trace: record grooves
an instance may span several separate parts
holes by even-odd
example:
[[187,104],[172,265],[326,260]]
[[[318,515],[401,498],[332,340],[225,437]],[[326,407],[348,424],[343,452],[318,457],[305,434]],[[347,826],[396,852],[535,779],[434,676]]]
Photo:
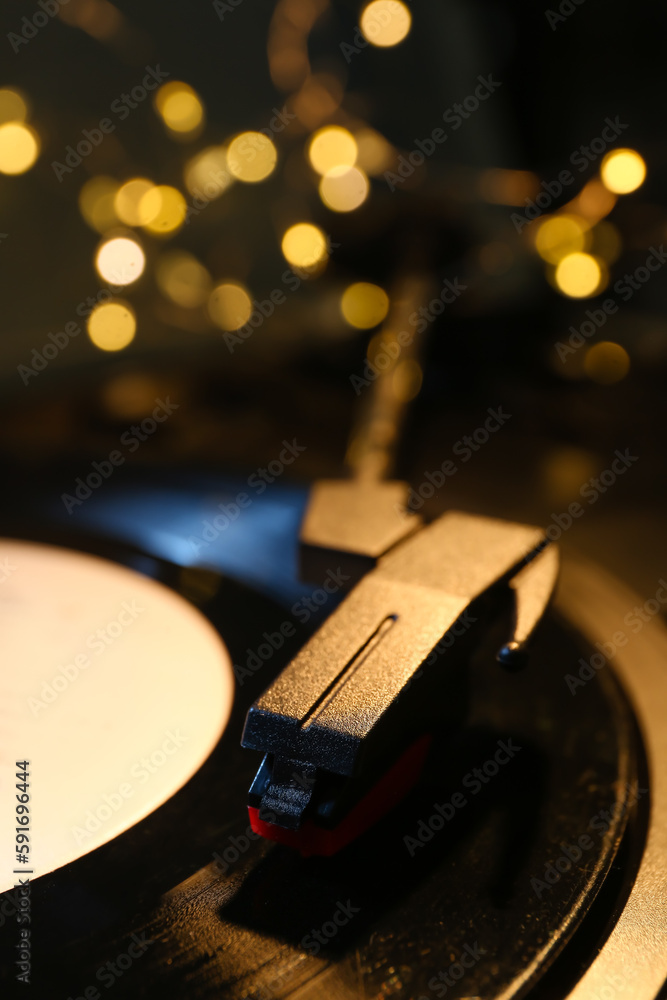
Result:
[[[560,996],[574,964],[587,966],[605,936],[609,913],[618,910],[638,862],[649,803],[641,746],[627,701],[611,671],[602,671],[574,697],[563,679],[591,649],[560,611],[541,628],[529,669],[518,676],[502,673],[486,648],[474,660],[471,725],[452,739],[439,739],[419,786],[383,823],[332,859],[303,859],[289,849],[249,837],[245,797],[254,763],[238,745],[246,708],[306,639],[304,629],[237,690],[230,723],[211,757],[176,795],[123,835],[33,884],[34,939],[48,942],[41,996],[84,995],[109,957],[124,952],[135,936],[153,942],[122,978],[123,997],[149,997],[157,983],[162,997],[350,997],[430,998],[443,995],[454,997]],[[285,609],[224,577],[201,607],[224,637],[234,662],[239,662],[253,631],[279,628]],[[159,574],[183,585],[184,573],[164,562]],[[514,751],[492,767],[499,745]],[[137,557],[118,545],[117,558],[130,562]],[[565,579],[581,570],[566,566]]]

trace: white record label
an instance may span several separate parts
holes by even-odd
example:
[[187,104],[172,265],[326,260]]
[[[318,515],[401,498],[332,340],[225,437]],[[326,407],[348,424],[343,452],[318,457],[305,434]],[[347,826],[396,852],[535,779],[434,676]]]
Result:
[[[155,810],[187,782],[213,750],[230,716],[235,681],[229,656],[217,632],[195,608],[167,588],[135,572],[102,559],[51,546],[0,539],[0,817],[0,891],[55,870],[107,842]],[[15,788],[23,783],[15,762],[28,761],[27,792]]]

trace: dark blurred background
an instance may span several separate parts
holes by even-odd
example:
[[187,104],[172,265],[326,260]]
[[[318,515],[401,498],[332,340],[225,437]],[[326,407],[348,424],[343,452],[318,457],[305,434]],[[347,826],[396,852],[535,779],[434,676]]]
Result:
[[[371,418],[375,445],[395,454],[383,470],[409,480],[428,514],[450,507],[561,526],[562,541],[597,559],[650,597],[667,569],[667,531],[663,516],[667,282],[662,257],[667,225],[664,188],[666,145],[662,130],[664,14],[660,4],[475,2],[302,0],[172,3],[47,0],[3,6],[0,124],[0,249],[3,286],[0,425],[7,484],[1,504],[8,530],[38,533],[49,523],[121,537],[181,564],[220,566],[261,586],[282,573],[279,537],[297,524],[309,481],[361,468]],[[211,542],[198,549],[191,538],[294,438],[306,450]],[[133,448],[124,436],[167,398],[178,408]],[[100,486],[80,487],[81,504],[63,502],[114,450],[123,457]],[[421,489],[449,459],[457,468],[437,489]],[[510,415],[497,431],[481,433],[490,409]],[[632,456],[623,470],[590,485],[615,462],[615,451]],[[584,511],[563,531],[570,503]]]

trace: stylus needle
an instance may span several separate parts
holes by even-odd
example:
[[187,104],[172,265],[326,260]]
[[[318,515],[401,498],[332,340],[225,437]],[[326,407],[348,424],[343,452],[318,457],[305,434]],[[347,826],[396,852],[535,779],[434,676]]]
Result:
[[545,612],[555,588],[559,569],[559,560],[558,549],[552,544],[548,544],[509,582],[514,596],[514,625],[512,637],[499,651],[497,658],[506,667],[513,669],[521,667],[525,661],[527,643]]

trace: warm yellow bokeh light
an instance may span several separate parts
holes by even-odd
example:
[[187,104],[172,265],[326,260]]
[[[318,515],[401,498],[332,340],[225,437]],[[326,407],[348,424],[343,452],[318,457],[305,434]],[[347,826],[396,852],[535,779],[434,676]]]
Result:
[[603,289],[606,285],[608,277],[604,263],[597,258],[587,253],[576,252],[568,255],[561,260],[556,267],[555,276],[556,286],[561,293],[572,298],[584,298],[593,296]]
[[171,131],[185,136],[199,129],[203,121],[204,113],[202,102],[192,87],[180,81],[170,81],[162,86],[157,92],[155,99],[155,105],[164,122]]
[[627,374],[630,368],[630,359],[626,350],[619,344],[607,341],[603,341],[591,346],[587,351],[584,362],[584,371],[590,378],[599,383],[610,385],[622,380]]
[[126,224],[132,226],[143,225],[151,221],[151,217],[146,215],[146,210],[142,205],[142,201],[145,195],[156,186],[149,180],[138,176],[122,184],[115,195],[114,202],[114,210],[119,219]]
[[614,263],[618,258],[622,250],[622,240],[620,232],[617,227],[608,221],[602,220],[593,228],[591,233],[592,239],[590,250],[593,254],[600,257],[609,264]]
[[369,182],[364,172],[358,167],[341,167],[332,168],[321,180],[319,186],[319,193],[322,200],[327,207],[336,212],[349,212],[357,208],[365,201],[369,191]]
[[409,33],[411,26],[411,14],[407,6],[399,0],[373,0],[363,9],[360,20],[360,28],[367,41],[378,47],[391,47],[401,42]]
[[378,132],[370,128],[364,128],[355,133],[354,137],[357,144],[357,163],[368,175],[375,176],[388,169],[394,161],[395,151],[392,145]]
[[[381,354],[385,356],[379,367],[384,371],[395,367],[395,361],[399,354],[400,350],[395,332],[388,330],[380,330],[370,338],[367,348],[367,359],[375,366]],[[387,362],[387,357],[391,363]]]
[[353,136],[347,129],[337,126],[325,126],[314,133],[308,146],[308,158],[314,170],[323,175],[335,167],[352,167],[357,159],[357,144]]
[[28,111],[26,102],[20,93],[10,88],[2,88],[0,91],[0,125],[11,121],[16,122],[25,121]]
[[489,203],[512,206],[523,206],[526,200],[534,197],[540,189],[538,180],[535,174],[529,171],[498,168],[492,168],[482,171],[479,177],[479,190],[483,199]]
[[344,93],[342,84],[338,75],[327,72],[309,74],[298,92],[291,97],[290,108],[296,115],[299,121],[309,131],[316,128],[331,117],[341,105]]
[[540,478],[543,491],[549,502],[567,504],[580,494],[581,485],[595,474],[597,466],[596,458],[589,450],[574,446],[558,446],[549,451],[541,461]]
[[103,234],[116,225],[120,220],[116,213],[114,205],[116,195],[120,186],[118,182],[107,176],[102,175],[92,178],[85,183],[79,193],[78,200],[79,208],[84,219],[90,227]]
[[277,150],[270,138],[260,132],[244,132],[233,139],[227,150],[227,161],[230,173],[239,180],[248,183],[254,183],[262,181],[272,173],[277,161]]
[[87,322],[87,329],[88,335],[93,344],[102,350],[109,351],[115,351],[123,349],[133,340],[136,330],[136,321],[133,311],[127,304],[116,301],[99,304],[91,313]]
[[316,268],[328,259],[328,248],[325,234],[315,225],[308,223],[298,223],[289,228],[285,233],[281,242],[281,249],[287,261],[292,265],[301,269]]
[[231,331],[238,329],[247,323],[252,313],[252,301],[246,289],[240,284],[233,282],[226,282],[215,287],[209,298],[208,309],[211,320],[218,326],[224,330]]
[[420,365],[414,359],[407,359],[398,362],[392,374],[392,387],[395,397],[401,402],[408,402],[416,397],[421,389],[423,378],[423,373]]
[[168,185],[160,185],[153,187],[143,195],[139,205],[139,214],[148,221],[142,223],[143,227],[150,232],[157,235],[164,235],[174,232],[183,224],[187,210],[187,205],[184,197],[177,189]]
[[389,300],[385,291],[380,287],[374,284],[365,282],[358,282],[349,286],[344,292],[341,299],[341,310],[344,318],[351,325],[360,329],[369,329],[380,323],[386,317],[389,306]]
[[224,192],[233,181],[227,165],[226,146],[212,146],[204,149],[191,158],[186,164],[184,170],[184,179],[186,187],[191,194],[202,195],[211,201]]
[[586,221],[573,215],[562,214],[548,217],[539,222],[535,240],[535,246],[540,256],[549,263],[556,264],[567,255],[587,249],[590,243],[590,227]]
[[185,308],[196,308],[205,302],[209,294],[212,282],[208,271],[193,255],[184,251],[176,250],[162,255],[157,262],[155,272],[157,284],[164,295],[176,304]]
[[603,158],[600,170],[601,178],[607,189],[615,194],[626,194],[634,191],[642,185],[646,175],[646,165],[641,155],[632,149],[623,148],[611,151]]
[[11,121],[0,126],[0,172],[10,175],[22,174],[33,166],[39,154],[39,143],[37,135],[31,127],[20,122]]
[[126,237],[115,237],[102,244],[97,253],[95,263],[96,268],[100,276],[111,284],[118,286],[131,284],[139,278],[144,271],[145,263],[145,255],[140,245],[133,240]]

